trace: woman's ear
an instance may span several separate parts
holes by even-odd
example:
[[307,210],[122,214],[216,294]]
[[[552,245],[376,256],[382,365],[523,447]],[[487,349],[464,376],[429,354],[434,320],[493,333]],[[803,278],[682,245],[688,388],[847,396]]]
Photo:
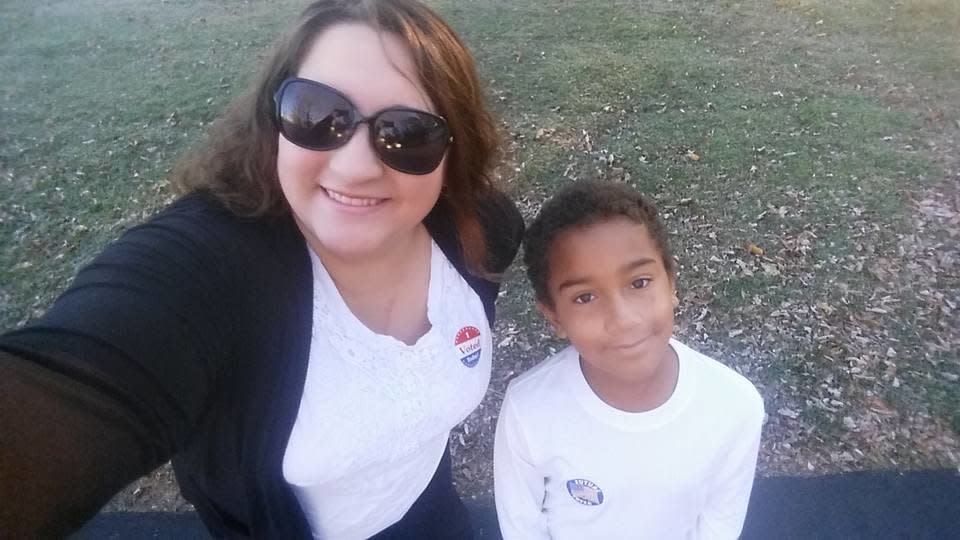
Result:
[[552,327],[556,336],[561,339],[567,339],[567,334],[560,323],[553,308],[541,302],[537,302],[537,306],[538,308],[548,321]]
[[672,304],[674,309],[677,309],[679,306],[679,300],[677,291],[674,288],[672,295]]

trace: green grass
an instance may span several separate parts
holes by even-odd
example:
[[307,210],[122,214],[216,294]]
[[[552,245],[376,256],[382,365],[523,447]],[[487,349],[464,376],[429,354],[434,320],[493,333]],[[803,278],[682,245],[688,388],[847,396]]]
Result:
[[39,313],[64,286],[77,268],[126,227],[151,213],[168,200],[166,176],[176,157],[201,134],[202,126],[215,118],[256,66],[256,58],[280,30],[283,19],[297,13],[296,3],[239,6],[212,2],[111,2],[88,0],[10,4],[0,8],[5,43],[0,59],[3,82],[0,141],[0,197],[4,202],[0,225],[0,327],[9,327]]
[[[854,395],[886,395],[906,417],[922,409],[960,432],[958,385],[929,374],[956,366],[956,353],[929,353],[924,344],[943,329],[914,317],[921,287],[950,293],[957,276],[941,275],[929,284],[897,251],[914,227],[910,201],[947,178],[946,161],[926,143],[960,129],[959,6],[948,0],[912,0],[900,2],[788,0],[766,2],[620,1],[600,2],[432,1],[471,47],[510,144],[503,172],[509,191],[533,204],[574,178],[627,180],[655,198],[666,215],[681,268],[681,296],[694,293],[703,303],[684,307],[678,322],[686,337],[730,360],[761,384],[771,413],[782,403],[796,406],[826,434],[827,446],[847,444],[835,427],[850,408],[833,415],[806,404],[828,376],[848,386]],[[2,95],[0,104],[0,327],[9,328],[41,313],[79,267],[122,230],[144,218],[171,199],[165,177],[173,163],[241,88],[271,41],[304,3],[47,0],[0,5]],[[500,309],[505,319],[528,331],[542,331],[520,271],[514,271]],[[897,347],[902,387],[894,389],[873,364],[891,346]],[[880,258],[889,258],[904,282],[883,282],[868,270]],[[857,357],[879,378],[875,383],[848,374],[845,357]],[[870,314],[885,294],[898,298],[885,316]],[[749,242],[765,249],[762,259],[743,250]]]

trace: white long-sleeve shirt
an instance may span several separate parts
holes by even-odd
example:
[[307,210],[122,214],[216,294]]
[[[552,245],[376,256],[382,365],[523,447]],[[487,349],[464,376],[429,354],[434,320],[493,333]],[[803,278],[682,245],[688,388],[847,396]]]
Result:
[[672,339],[671,343],[679,358],[679,377],[673,393],[663,405],[644,413],[629,413],[609,406],[591,390],[581,371],[578,352],[570,346],[511,382],[505,396],[497,427],[495,447],[495,497],[500,526],[505,539],[605,539],[736,538],[741,532],[752,487],[764,414],[763,400],[750,382],[736,372]]

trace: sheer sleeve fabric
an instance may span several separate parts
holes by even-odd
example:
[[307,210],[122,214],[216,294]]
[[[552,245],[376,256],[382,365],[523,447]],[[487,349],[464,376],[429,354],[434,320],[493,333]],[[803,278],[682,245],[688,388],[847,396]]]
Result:
[[[69,528],[78,525],[123,486],[169,458],[187,439],[203,414],[230,352],[230,335],[238,329],[232,317],[235,298],[230,270],[238,253],[227,213],[197,195],[177,202],[153,220],[126,233],[79,272],[71,285],[40,320],[0,337],[1,385],[0,432],[3,436],[0,488],[4,509],[2,529],[9,530],[7,520]],[[29,491],[34,499],[17,495]]]

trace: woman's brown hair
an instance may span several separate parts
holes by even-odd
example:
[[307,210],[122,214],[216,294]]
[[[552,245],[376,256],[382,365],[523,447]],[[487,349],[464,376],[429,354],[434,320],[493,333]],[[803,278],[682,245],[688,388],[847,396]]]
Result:
[[422,87],[439,114],[446,118],[453,140],[447,154],[444,183],[439,204],[446,204],[455,221],[467,268],[476,275],[486,275],[486,243],[476,210],[477,202],[493,193],[491,172],[499,151],[499,141],[494,121],[486,108],[472,56],[451,28],[434,12],[416,0],[319,0],[305,9],[290,33],[282,38],[249,88],[229,105],[222,118],[212,124],[205,140],[179,163],[172,174],[174,182],[182,192],[203,191],[210,193],[236,214],[250,216],[286,213],[290,211],[281,191],[276,166],[278,130],[274,122],[273,94],[284,79],[295,75],[316,38],[330,26],[340,23],[358,22],[397,36],[409,46]]

